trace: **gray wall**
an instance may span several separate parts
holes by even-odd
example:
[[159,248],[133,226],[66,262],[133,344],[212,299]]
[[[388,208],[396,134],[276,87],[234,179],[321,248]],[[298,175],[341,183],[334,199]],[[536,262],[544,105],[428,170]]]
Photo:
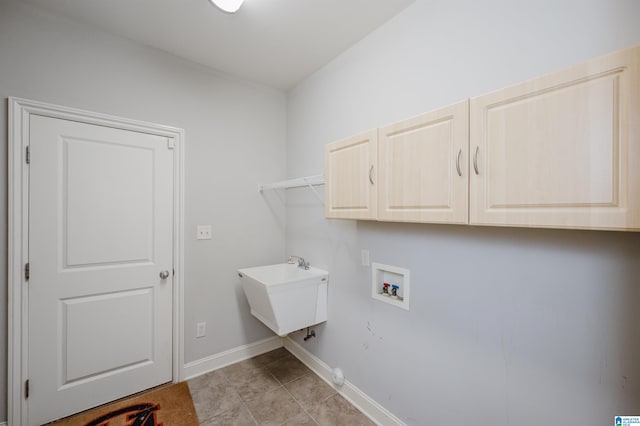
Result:
[[[559,424],[610,425],[615,414],[640,414],[640,236],[636,233],[548,230],[441,225],[393,224],[324,219],[322,207],[307,190],[289,190],[287,216],[287,249],[330,271],[329,321],[317,329],[318,338],[303,342],[300,334],[294,339],[328,364],[343,369],[347,378],[409,425],[464,424],[533,426]],[[323,148],[326,143],[539,75],[640,42],[640,2],[633,0],[590,0],[484,1],[420,0],[288,93],[288,175],[295,176],[317,173],[323,170]],[[411,310],[407,311],[370,299],[370,268],[360,266],[360,249],[370,249],[371,260],[407,268],[411,271]]]
[[[464,423],[506,425],[575,424],[610,424],[612,415],[640,413],[640,309],[640,234],[399,224],[325,220],[319,202],[305,189],[288,191],[286,212],[277,193],[259,195],[257,183],[322,172],[324,143],[548,72],[640,41],[640,3],[634,0],[496,1],[420,0],[288,94],[242,81],[9,0],[0,0],[0,99],[16,96],[185,128],[187,133],[186,174],[185,355],[188,362],[273,335],[250,315],[233,273],[236,267],[281,261],[285,254],[298,253],[331,272],[329,322],[317,328],[318,338],[299,342],[330,365],[343,367],[348,379],[409,424]],[[371,260],[409,268],[412,274],[412,310],[407,312],[370,299],[370,270],[359,265],[361,247],[371,249]],[[195,241],[195,225],[213,223],[213,241]],[[0,418],[6,418],[6,373],[0,368]],[[195,340],[195,322],[208,321],[208,337]],[[0,103],[0,133],[6,135],[6,103]],[[6,365],[6,337],[0,336],[0,365]],[[6,180],[6,150],[0,150],[0,174]],[[0,256],[0,274],[6,275],[6,256]],[[0,310],[6,312],[6,291],[0,294]],[[6,185],[0,185],[0,203],[6,203]],[[0,315],[0,329],[6,334],[6,315]],[[0,227],[0,239],[6,242],[6,227]]]
[[[147,48],[10,0],[0,0],[0,133],[5,139],[7,130],[7,96],[15,96],[184,128],[186,132],[185,309],[185,361],[189,362],[274,335],[250,315],[243,294],[239,293],[234,270],[239,267],[281,261],[284,256],[284,203],[275,199],[264,199],[258,191],[258,184],[285,178],[286,94],[220,74],[156,50]],[[6,284],[0,298],[0,418],[6,420]],[[0,151],[0,212],[2,222],[6,224],[6,147]],[[213,224],[213,240],[195,241],[196,224]],[[0,276],[6,277],[6,225],[0,228],[4,253],[0,258]],[[207,337],[195,340],[195,322],[207,321]]]

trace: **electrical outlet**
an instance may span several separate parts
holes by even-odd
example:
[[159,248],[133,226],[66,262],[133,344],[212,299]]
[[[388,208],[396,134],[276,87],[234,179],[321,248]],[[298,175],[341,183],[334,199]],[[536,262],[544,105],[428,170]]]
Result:
[[206,333],[206,322],[200,322],[196,324],[196,338],[200,338],[205,337]]
[[211,239],[212,237],[212,229],[211,225],[198,225],[197,228],[197,239],[201,240],[202,239]]
[[361,265],[364,266],[369,266],[370,264],[370,254],[369,250],[365,249],[362,249],[361,252]]

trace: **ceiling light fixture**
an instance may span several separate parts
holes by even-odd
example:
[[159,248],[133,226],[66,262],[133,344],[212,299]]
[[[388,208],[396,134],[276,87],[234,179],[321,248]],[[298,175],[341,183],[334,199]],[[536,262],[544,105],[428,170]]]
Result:
[[209,0],[211,3],[223,11],[229,13],[234,13],[238,11],[242,4],[244,0]]

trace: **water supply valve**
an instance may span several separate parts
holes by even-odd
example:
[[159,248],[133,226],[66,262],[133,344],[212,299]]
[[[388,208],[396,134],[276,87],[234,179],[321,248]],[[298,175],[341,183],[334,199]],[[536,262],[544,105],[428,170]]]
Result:
[[389,296],[390,295],[389,290],[390,284],[388,283],[384,283],[383,286],[382,294],[385,296]]
[[392,285],[391,293],[391,297],[394,298],[398,298],[398,296],[397,292],[399,288],[399,286],[397,285]]

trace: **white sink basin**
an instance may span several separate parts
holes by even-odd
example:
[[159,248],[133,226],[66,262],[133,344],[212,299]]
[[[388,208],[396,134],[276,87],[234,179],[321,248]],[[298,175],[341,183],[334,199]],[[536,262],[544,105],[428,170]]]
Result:
[[326,321],[327,317],[328,272],[317,268],[311,267],[307,270],[294,264],[275,264],[263,266],[239,269],[238,273],[241,278],[242,286],[249,303],[252,314],[280,336]]
[[307,270],[299,267],[295,264],[285,264],[278,264],[255,267],[240,269],[237,271],[241,274],[251,278],[267,286],[283,284],[329,276],[328,272],[317,268],[311,267]]

